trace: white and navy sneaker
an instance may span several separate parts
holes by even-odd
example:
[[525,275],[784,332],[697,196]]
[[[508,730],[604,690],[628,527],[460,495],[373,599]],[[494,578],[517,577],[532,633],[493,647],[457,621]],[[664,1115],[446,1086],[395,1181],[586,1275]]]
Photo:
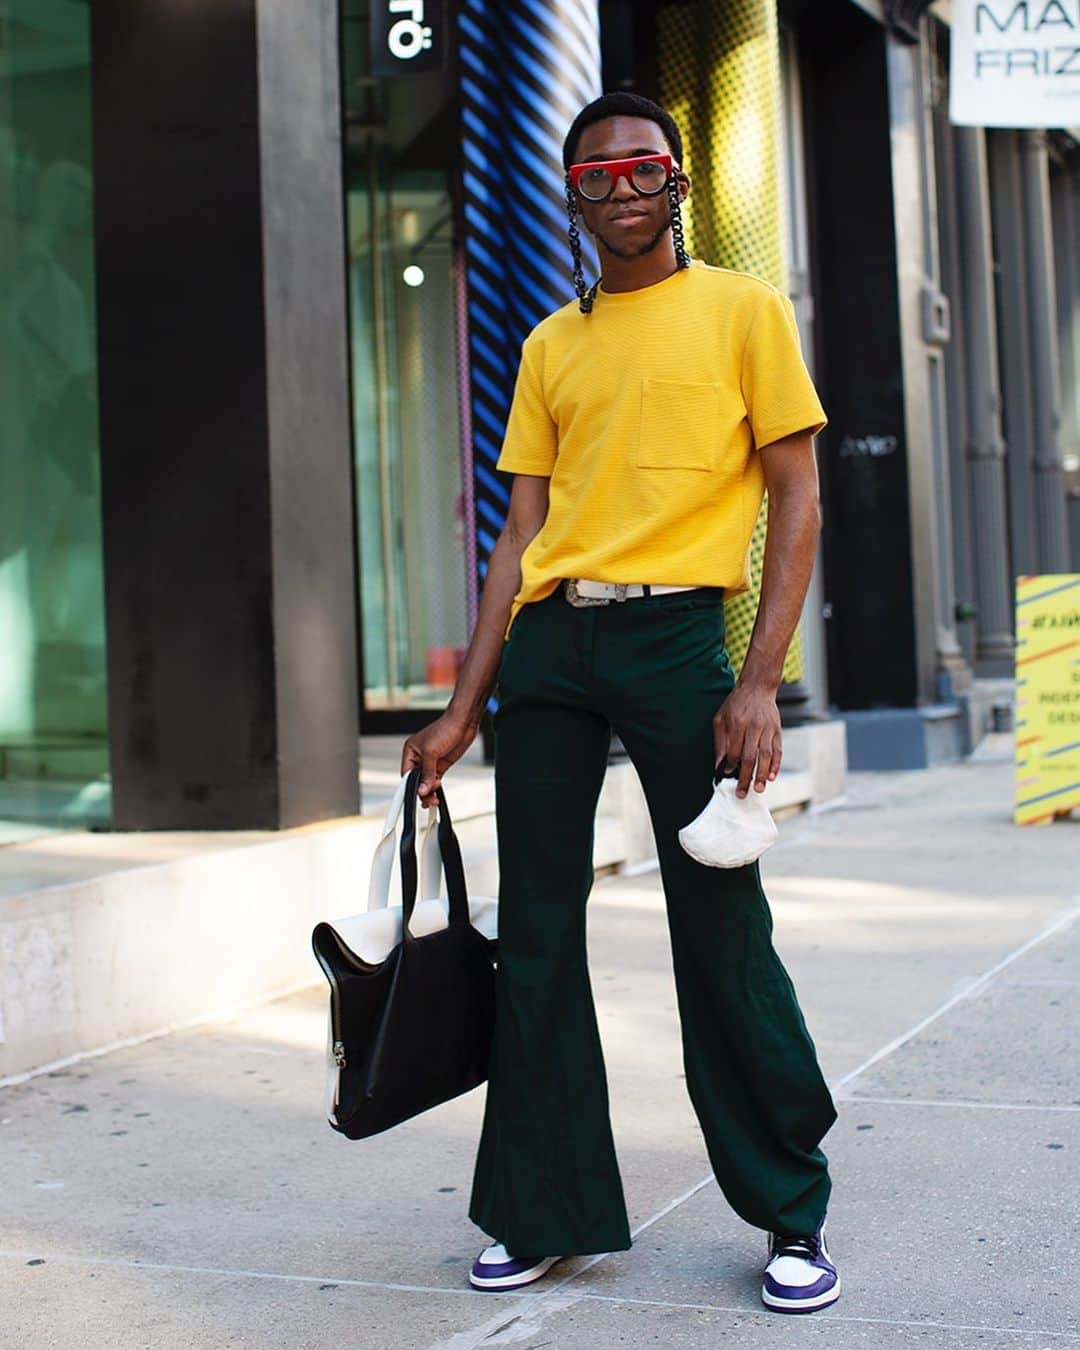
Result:
[[765,1269],[762,1296],[763,1303],[772,1310],[793,1313],[812,1312],[831,1305],[839,1298],[841,1283],[835,1267],[830,1258],[824,1236],[824,1219],[816,1234],[807,1236],[784,1233],[769,1235],[769,1260]]
[[503,1244],[495,1244],[485,1249],[475,1261],[469,1275],[470,1283],[477,1288],[489,1290],[502,1290],[521,1287],[541,1279],[561,1257],[531,1258],[524,1259],[511,1257]]

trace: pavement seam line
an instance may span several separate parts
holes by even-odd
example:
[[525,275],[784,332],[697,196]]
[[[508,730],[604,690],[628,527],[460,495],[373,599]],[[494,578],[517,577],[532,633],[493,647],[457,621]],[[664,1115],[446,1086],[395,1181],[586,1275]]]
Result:
[[1014,979],[1008,980],[1008,987],[1080,987],[1080,980],[1056,978],[1030,979]]
[[[591,1255],[582,1266],[533,1295],[526,1295],[533,1306],[543,1305],[542,1317],[532,1319],[528,1324],[529,1335],[538,1330],[544,1317],[564,1310],[580,1300],[584,1295],[569,1296],[560,1293],[564,1286],[604,1259],[610,1252]],[[473,1350],[485,1343],[499,1344],[488,1339],[508,1327],[506,1312],[494,1316],[478,1326],[458,1333],[446,1340],[433,1344],[428,1350]],[[513,1294],[514,1290],[507,1290],[506,1295]],[[490,1291],[485,1297],[491,1297]]]
[[859,1094],[844,1098],[845,1102],[852,1105],[861,1103],[924,1107],[953,1107],[970,1109],[1064,1113],[1080,1113],[1080,1105],[1050,1105],[1034,1103],[1009,1103],[983,1102],[967,1099],[921,1099],[880,1096],[871,1096]]
[[[18,1251],[0,1248],[0,1259],[29,1260],[41,1259],[47,1263],[83,1265],[167,1273],[220,1276],[251,1279],[334,1285],[410,1293],[443,1294],[480,1300],[486,1297],[482,1292],[471,1288],[431,1286],[324,1275],[308,1275],[261,1271],[244,1268],[222,1268],[109,1257],[98,1257],[37,1251]],[[523,1292],[519,1297],[535,1302],[540,1300],[541,1294]]]
[[[233,1268],[210,1267],[66,1254],[50,1254],[43,1258],[30,1252],[0,1249],[0,1258],[20,1260],[43,1259],[48,1262],[148,1271],[323,1284],[407,1293],[440,1294],[482,1300],[491,1296],[472,1289],[360,1280],[346,1277],[304,1275]],[[1042,1329],[1010,1328],[984,1324],[957,1324],[929,1321],[850,1316],[826,1312],[818,1314],[818,1319],[836,1322],[1039,1336],[1080,1341],[1080,1334]],[[548,1315],[582,1301],[634,1306],[656,1307],[760,1316],[767,1315],[755,1307],[653,1299],[584,1292],[570,1299],[552,1300],[553,1305],[545,1310]],[[508,1328],[522,1316],[512,1310],[515,1304],[531,1305],[530,1310],[551,1300],[554,1290],[535,1295],[523,1290],[502,1304],[502,1312],[490,1320],[500,1329]],[[443,1344],[462,1350],[473,1343],[456,1338]],[[534,1320],[526,1326],[530,1334],[539,1327]],[[478,1328],[461,1334],[475,1338]]]
[[[557,1312],[564,1311],[584,1300],[585,1294],[559,1295],[552,1291],[530,1297],[524,1302],[510,1303],[508,1296],[515,1292],[510,1290],[500,1297],[508,1299],[502,1306],[500,1312],[477,1327],[468,1328],[435,1345],[429,1350],[477,1350],[477,1347],[507,1345],[531,1338],[540,1331],[542,1322]],[[492,1298],[490,1291],[485,1297]]]
[[[823,1311],[815,1314],[815,1321],[894,1326],[903,1327],[997,1333],[1057,1338],[1072,1341],[1080,1341],[1080,1334],[1067,1331],[1002,1327],[982,1324],[954,1324],[941,1322],[855,1316]],[[582,1300],[618,1304],[700,1311],[716,1312],[771,1317],[764,1308],[674,1301],[585,1293]]]
[[135,1036],[119,1039],[102,1046],[78,1052],[35,1068],[0,1078],[0,1089],[20,1085],[40,1076],[121,1050],[140,1046],[148,1042],[181,1032],[196,1030],[212,1022],[232,1020],[242,1015],[315,987],[315,981],[309,980],[287,987],[265,997],[259,996],[251,1001],[165,1025]]
[[631,1231],[632,1239],[636,1238],[650,1227],[703,1189],[715,1179],[711,1171],[707,1176],[658,1211]]
[[916,1036],[958,1004],[981,993],[998,974],[1035,947],[1070,926],[1080,914],[1080,905],[1075,905],[1017,948],[1008,954],[971,983],[951,996],[946,1002],[922,1019],[914,1026],[882,1047],[856,1068],[843,1076],[830,1087],[834,1094],[841,1092],[856,1079]]

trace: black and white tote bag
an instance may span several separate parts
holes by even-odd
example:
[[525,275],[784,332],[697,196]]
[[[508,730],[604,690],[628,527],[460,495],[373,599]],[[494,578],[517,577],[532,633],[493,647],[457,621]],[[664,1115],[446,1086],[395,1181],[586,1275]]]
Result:
[[[497,901],[488,897],[469,900],[457,838],[441,788],[424,836],[421,898],[417,899],[416,814],[419,768],[403,777],[392,800],[372,862],[367,908],[354,916],[317,925],[312,934],[314,953],[330,985],[326,1110],[330,1125],[351,1139],[373,1135],[484,1082],[494,1019],[494,951],[497,934]],[[401,905],[389,905],[397,822],[403,818],[400,842]],[[438,894],[440,869],[445,878],[445,895]]]

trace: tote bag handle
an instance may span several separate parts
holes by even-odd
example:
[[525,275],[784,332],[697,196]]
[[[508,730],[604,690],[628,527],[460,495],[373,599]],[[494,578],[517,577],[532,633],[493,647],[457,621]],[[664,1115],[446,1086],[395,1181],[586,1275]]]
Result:
[[[366,910],[370,911],[387,908],[388,904],[395,848],[395,834],[404,804],[409,775],[404,775],[400,780],[388,807],[381,835],[372,859]],[[437,805],[427,810],[427,821],[422,834],[420,876],[420,900],[438,899],[442,864],[438,832],[439,812]]]
[[[449,920],[450,925],[471,923],[464,872],[460,849],[442,789],[438,787],[436,794],[438,808],[437,842],[447,885]],[[418,766],[412,769],[407,777],[404,795],[404,818],[399,850],[402,890],[403,937],[406,942],[413,940],[409,927],[417,896],[416,814],[417,790],[422,769]]]
[[419,898],[422,901],[439,898],[442,863],[438,836],[439,808],[437,804],[426,810],[426,818],[422,833],[420,849]]
[[409,782],[409,775],[403,775],[399,782],[388,808],[381,837],[373,855],[370,874],[367,910],[385,909],[388,905],[394,853],[394,838]]
[[[438,898],[438,885],[441,871],[446,871],[448,895],[452,901],[458,888],[467,896],[459,844],[451,822],[445,798],[440,788],[437,795],[437,806],[428,811],[428,822],[423,832],[420,899]],[[409,774],[402,776],[388,807],[381,836],[372,857],[367,905],[368,911],[388,908],[397,825],[411,793],[410,807],[415,829],[416,789],[419,783],[419,769],[415,768]],[[456,876],[451,880],[451,869],[456,870]]]

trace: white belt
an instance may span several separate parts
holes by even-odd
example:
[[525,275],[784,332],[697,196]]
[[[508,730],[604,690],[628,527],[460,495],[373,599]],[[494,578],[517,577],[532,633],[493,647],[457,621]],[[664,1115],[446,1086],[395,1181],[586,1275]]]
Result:
[[699,589],[697,586],[671,585],[665,584],[613,583],[576,579],[568,579],[563,582],[564,594],[569,603],[580,607],[599,604],[606,604],[612,601],[621,602],[627,599]]

